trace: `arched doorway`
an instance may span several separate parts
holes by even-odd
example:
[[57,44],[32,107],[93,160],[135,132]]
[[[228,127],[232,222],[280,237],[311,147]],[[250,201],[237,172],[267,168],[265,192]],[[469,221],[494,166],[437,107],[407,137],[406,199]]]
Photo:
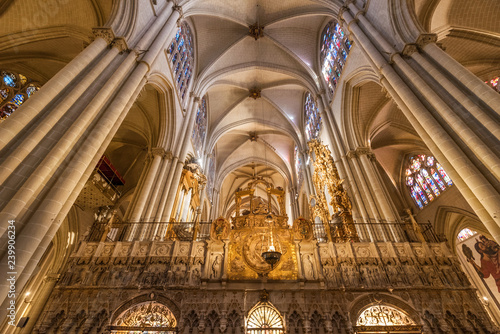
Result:
[[111,327],[111,333],[118,334],[132,334],[136,333],[149,334],[173,334],[177,333],[177,320],[169,308],[164,305],[154,301],[137,304],[123,312],[116,319]]

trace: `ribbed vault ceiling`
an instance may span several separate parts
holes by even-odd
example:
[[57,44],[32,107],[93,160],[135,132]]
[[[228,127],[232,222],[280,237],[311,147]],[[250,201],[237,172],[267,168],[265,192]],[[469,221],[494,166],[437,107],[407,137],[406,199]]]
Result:
[[[197,84],[194,90],[206,95],[208,100],[208,110],[207,151],[216,150],[217,181],[224,198],[220,203],[229,211],[229,204],[225,202],[238,187],[243,187],[255,177],[264,177],[285,188],[293,185],[293,152],[296,144],[303,150],[306,140],[301,136],[304,94],[309,91],[316,95],[320,89],[317,75],[319,62],[318,47],[322,26],[331,19],[331,15],[338,12],[340,2],[295,0],[283,1],[240,1],[236,6],[233,0],[202,0],[186,3],[185,14],[190,21],[196,34]],[[249,26],[256,23],[264,27],[264,36],[256,40],[249,33]],[[252,89],[260,90],[260,98],[255,99],[249,96]],[[251,134],[256,134],[256,140],[251,138]]]

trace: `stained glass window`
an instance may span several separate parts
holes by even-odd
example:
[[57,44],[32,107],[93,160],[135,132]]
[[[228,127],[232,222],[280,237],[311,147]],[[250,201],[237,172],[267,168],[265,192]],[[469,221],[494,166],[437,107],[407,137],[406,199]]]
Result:
[[433,156],[417,155],[409,159],[407,168],[405,172],[406,177],[405,182],[409,190],[411,196],[419,208],[422,208],[440,195],[444,191],[454,183],[451,180],[440,164],[436,160]]
[[306,134],[308,141],[318,138],[320,133],[321,127],[321,117],[317,106],[311,94],[307,92],[304,105],[305,117],[305,126]]
[[485,82],[485,83],[494,89],[498,92],[500,92],[500,77],[496,77],[489,80]]
[[284,332],[283,319],[279,312],[268,302],[261,302],[251,311],[248,317],[247,324],[247,334],[283,334]]
[[301,156],[299,151],[298,146],[295,146],[294,153],[295,166],[295,170],[297,182],[297,193],[299,193],[302,185],[303,179],[303,164]]
[[35,93],[41,87],[36,83],[22,74],[15,73],[11,71],[6,71],[0,70],[0,74],[3,78],[0,82],[0,123],[9,116],[21,105]]
[[395,308],[389,306],[383,305],[374,305],[376,306],[371,306],[364,310],[359,317],[356,324],[358,326],[412,326],[417,324],[414,321],[401,311]]
[[336,21],[330,21],[325,27],[322,33],[321,42],[321,58],[322,74],[331,96],[334,93],[345,62],[352,46],[352,42],[348,38],[340,26]]
[[192,135],[192,142],[198,158],[203,156],[203,146],[206,134],[207,122],[207,106],[206,99],[207,98],[203,97],[198,107],[195,124]]
[[477,232],[473,231],[472,230],[468,228],[464,228],[458,233],[457,238],[460,242],[464,241],[477,234]]
[[216,168],[215,161],[215,149],[210,155],[208,159],[207,174],[207,195],[210,201],[212,200],[214,184],[215,180],[215,172]]
[[176,333],[176,329],[177,323],[175,318],[171,311],[165,306],[155,301],[138,304],[124,312],[116,319],[112,327],[111,325],[112,333],[124,333],[122,334],[143,333],[144,328],[145,329],[155,328],[154,333],[167,333],[172,334]]
[[184,21],[179,28],[168,50],[172,64],[172,69],[174,69],[174,77],[176,81],[179,94],[182,100],[184,100],[190,82],[192,78],[194,60],[194,45],[192,35],[189,27]]

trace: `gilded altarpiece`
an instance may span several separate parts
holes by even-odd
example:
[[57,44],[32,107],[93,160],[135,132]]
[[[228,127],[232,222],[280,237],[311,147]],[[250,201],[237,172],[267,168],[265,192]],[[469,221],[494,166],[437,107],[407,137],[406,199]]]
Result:
[[[263,180],[257,180],[248,185],[246,189],[240,189],[235,193],[236,213],[232,220],[232,229],[229,234],[229,256],[227,276],[231,280],[253,280],[264,276],[271,280],[296,280],[298,276],[296,248],[294,242],[293,231],[288,224],[288,220],[284,206],[284,199],[285,193],[283,189],[277,188]],[[271,237],[282,254],[278,263],[273,267],[264,261],[261,255],[263,250],[268,246]],[[267,196],[267,204],[258,201],[255,195],[255,187],[259,182],[265,185]],[[250,208],[240,213],[241,198],[247,198]],[[277,206],[271,206],[273,195],[276,200]],[[273,222],[268,222],[271,215]]]

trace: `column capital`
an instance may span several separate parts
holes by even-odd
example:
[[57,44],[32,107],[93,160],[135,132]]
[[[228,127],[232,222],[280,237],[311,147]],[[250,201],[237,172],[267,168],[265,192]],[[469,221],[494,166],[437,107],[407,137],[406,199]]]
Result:
[[112,48],[113,47],[116,47],[120,52],[121,53],[126,51],[128,52],[130,51],[124,38],[122,37],[117,37],[119,38],[115,38],[111,43]]
[[357,147],[355,151],[357,156],[368,155],[369,155],[373,154],[370,148],[366,147]]
[[355,150],[351,150],[347,152],[346,155],[347,158],[352,159],[358,156],[357,155],[357,154]]
[[420,34],[416,41],[416,45],[418,45],[418,47],[422,49],[424,47],[428,44],[437,42],[437,36],[436,34],[422,33],[424,34]]
[[111,27],[98,27],[98,28],[94,28],[93,27],[92,32],[95,38],[102,38],[109,44],[111,44],[115,38],[115,35]]
[[411,57],[412,54],[416,52],[418,52],[419,47],[417,44],[413,43],[409,43],[405,45],[401,53],[404,57]]
[[163,148],[161,147],[151,148],[151,154],[154,156],[159,156],[163,158],[171,158],[172,154],[170,151],[167,151]]
[[176,23],[179,28],[182,20],[184,19],[183,12],[182,6],[178,5],[174,5],[172,8],[172,12],[176,12],[176,10],[179,14],[179,18],[178,18]]

